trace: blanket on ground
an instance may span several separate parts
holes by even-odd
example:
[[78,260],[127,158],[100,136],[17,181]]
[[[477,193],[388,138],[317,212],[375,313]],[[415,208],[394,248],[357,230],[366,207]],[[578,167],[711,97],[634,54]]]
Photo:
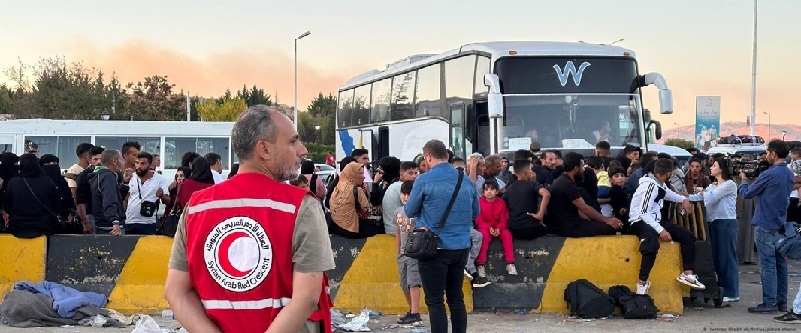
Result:
[[116,320],[109,317],[109,311],[100,307],[90,306],[84,306],[77,309],[72,317],[68,318],[61,317],[52,307],[53,299],[42,293],[35,293],[23,290],[12,290],[5,295],[2,304],[0,304],[0,315],[3,319],[3,324],[15,327],[54,327],[66,325],[81,325],[92,318],[98,315],[103,316],[107,320],[104,326],[119,327],[125,327],[125,325]]
[[14,285],[14,290],[24,290],[35,293],[42,293],[49,297],[53,300],[52,307],[62,318],[71,318],[76,312],[78,308],[85,306],[94,306],[100,308],[105,306],[107,299],[104,295],[92,292],[82,292],[77,290],[54,282],[43,281],[37,284],[29,282],[19,282]]

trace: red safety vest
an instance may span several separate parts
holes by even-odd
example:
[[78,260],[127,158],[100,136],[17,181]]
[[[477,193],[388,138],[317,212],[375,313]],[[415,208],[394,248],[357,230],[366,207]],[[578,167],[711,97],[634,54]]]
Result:
[[[293,284],[292,241],[295,221],[304,196],[312,194],[299,188],[275,181],[264,175],[253,173],[245,173],[207,189],[194,193],[186,210],[186,250],[190,279],[202,302],[206,313],[223,332],[265,332],[278,314],[291,301]],[[330,309],[332,305],[328,291],[328,278],[324,275],[318,307],[308,320],[322,321],[324,332],[331,332]]]

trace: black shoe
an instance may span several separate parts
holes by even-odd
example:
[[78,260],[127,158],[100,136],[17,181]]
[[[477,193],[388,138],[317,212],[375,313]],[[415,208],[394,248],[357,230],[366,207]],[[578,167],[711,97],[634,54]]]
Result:
[[795,313],[791,311],[779,316],[774,318],[774,321],[781,323],[792,324],[801,324],[801,315],[795,314]]
[[473,280],[472,283],[472,287],[475,288],[482,288],[490,284],[486,277],[482,277],[475,275]]
[[413,314],[409,313],[409,315],[402,319],[398,321],[398,324],[407,325],[413,325],[420,324],[422,321],[421,317],[419,313]]
[[778,311],[780,312],[791,312],[789,311],[788,311],[787,304],[786,302],[781,302],[777,304]]
[[408,312],[399,318],[398,323],[399,324],[401,324],[401,322],[406,320],[411,314],[410,310],[409,312]]
[[779,311],[777,306],[776,305],[770,306],[764,304],[764,303],[753,307],[749,307],[748,310],[749,313],[766,313],[764,314],[772,313],[776,313]]

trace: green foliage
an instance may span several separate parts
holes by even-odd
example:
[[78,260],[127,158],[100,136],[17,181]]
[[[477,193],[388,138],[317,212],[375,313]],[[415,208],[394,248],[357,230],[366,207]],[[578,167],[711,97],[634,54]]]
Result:
[[237,91],[237,97],[244,100],[248,107],[261,104],[266,105],[272,105],[271,96],[265,93],[263,89],[259,88],[254,84],[250,90],[247,89],[247,86],[243,85],[242,91]]
[[301,132],[301,125],[305,125],[303,113],[309,116],[311,128],[314,129],[314,125],[320,126],[320,130],[316,132],[313,138],[324,144],[331,145],[335,144],[335,128],[337,104],[336,98],[331,94],[325,96],[321,93],[311,102],[306,112],[299,113],[299,133],[307,132],[304,126],[304,132]]
[[0,86],[0,114],[7,114],[11,113],[12,109],[12,91],[4,84]]
[[329,145],[319,143],[311,142],[302,142],[308,151],[308,159],[310,159],[316,163],[325,163],[326,156],[329,154],[334,155],[335,153],[335,149],[333,144]]
[[235,121],[239,114],[247,108],[246,101],[240,98],[231,96],[230,92],[227,92],[227,94],[217,100],[209,99],[196,104],[199,117],[205,121]]
[[126,90],[131,92],[125,95],[123,103],[124,108],[121,113],[118,109],[115,115],[112,115],[112,119],[155,120],[161,121],[174,120],[184,120],[186,115],[186,101],[183,93],[179,94],[173,93],[174,84],[169,84],[167,76],[153,76],[144,78],[144,80],[136,83],[128,83]]
[[687,149],[691,148],[695,146],[693,142],[685,139],[675,138],[670,138],[665,141],[665,145],[675,146],[680,148]]

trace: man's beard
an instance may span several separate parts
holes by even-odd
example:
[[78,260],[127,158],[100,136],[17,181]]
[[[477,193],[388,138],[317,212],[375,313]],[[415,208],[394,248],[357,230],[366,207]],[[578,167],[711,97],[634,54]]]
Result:
[[140,170],[138,169],[137,168],[136,173],[139,177],[143,177],[148,174],[149,170]]

